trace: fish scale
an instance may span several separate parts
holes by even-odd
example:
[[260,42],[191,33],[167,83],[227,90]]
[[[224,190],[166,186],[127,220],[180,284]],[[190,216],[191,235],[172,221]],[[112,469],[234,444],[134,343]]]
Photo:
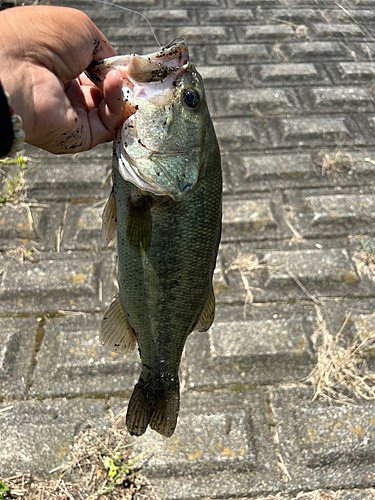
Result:
[[120,56],[97,63],[87,73],[95,72],[93,81],[101,81],[112,67],[122,72],[132,114],[118,132],[114,143],[113,190],[103,214],[104,239],[108,242],[116,228],[117,236],[119,294],[103,318],[101,332],[103,343],[113,351],[127,353],[138,343],[142,364],[142,370],[127,409],[126,422],[129,432],[134,435],[142,435],[148,426],[165,436],[171,436],[175,430],[179,409],[179,387],[178,372],[182,353],[187,337],[195,329],[208,330],[214,318],[215,303],[212,282],[221,231],[221,212],[222,182],[219,147],[207,106],[201,77],[188,58],[187,45],[182,41],[177,41],[158,53],[144,56]]

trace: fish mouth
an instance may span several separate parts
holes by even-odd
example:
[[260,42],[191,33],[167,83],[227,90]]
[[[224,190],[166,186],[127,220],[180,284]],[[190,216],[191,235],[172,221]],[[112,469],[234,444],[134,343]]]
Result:
[[108,72],[114,69],[120,71],[123,77],[125,86],[132,90],[136,84],[141,84],[157,82],[165,83],[166,79],[172,75],[177,76],[189,62],[189,56],[187,44],[182,39],[176,39],[170,44],[157,52],[145,55],[132,54],[123,56],[116,56],[106,59],[93,62],[86,70],[87,76],[102,90],[103,86],[103,82]]
[[[161,165],[160,168],[165,178],[164,182],[150,174],[142,162],[147,160],[157,162],[159,153],[147,141],[138,136],[136,123],[138,114],[142,112],[137,103],[143,100],[157,102],[161,109],[165,106],[170,106],[178,81],[191,66],[187,44],[182,39],[177,39],[157,52],[145,55],[134,54],[114,57],[92,63],[86,71],[91,80],[101,89],[106,75],[112,69],[120,71],[123,78],[124,117],[122,126],[118,129],[114,143],[115,156],[117,160],[117,168],[124,179],[132,183],[141,189],[149,192],[156,196],[168,196],[174,199],[180,199],[187,194],[190,187],[195,183],[196,179],[183,181],[174,179]],[[174,150],[173,155],[186,155],[186,153]]]

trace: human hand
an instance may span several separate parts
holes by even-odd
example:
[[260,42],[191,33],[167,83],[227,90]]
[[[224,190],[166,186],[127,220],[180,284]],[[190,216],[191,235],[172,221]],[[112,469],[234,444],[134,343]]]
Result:
[[9,93],[13,110],[21,116],[26,137],[26,142],[56,154],[84,151],[92,148],[97,144],[111,140],[117,127],[121,124],[123,117],[123,102],[121,94],[122,78],[120,72],[112,71],[106,77],[102,92],[82,73],[93,61],[116,55],[114,50],[104,36],[91,20],[79,10],[63,7],[41,6],[23,6],[8,9],[0,13],[0,80],[5,91]]

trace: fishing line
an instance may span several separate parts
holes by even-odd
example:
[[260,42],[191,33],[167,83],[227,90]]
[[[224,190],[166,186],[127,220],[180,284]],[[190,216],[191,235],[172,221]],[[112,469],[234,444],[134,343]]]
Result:
[[129,12],[139,15],[143,18],[144,18],[150,28],[151,31],[154,38],[161,49],[164,47],[160,44],[160,43],[157,37],[154,29],[147,17],[142,13],[138,11],[119,5],[116,4],[105,0],[82,0],[84,1],[90,3],[88,2],[93,2],[110,5]]

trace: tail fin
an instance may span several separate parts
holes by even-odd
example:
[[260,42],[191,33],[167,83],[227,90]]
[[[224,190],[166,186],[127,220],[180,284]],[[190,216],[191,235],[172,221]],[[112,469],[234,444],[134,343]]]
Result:
[[142,374],[140,379],[135,387],[129,403],[126,419],[127,428],[130,434],[138,436],[142,435],[146,430],[149,423],[153,430],[167,437],[171,437],[176,427],[179,408],[179,380],[170,381],[166,384],[161,382],[157,383],[145,384],[142,379]]

